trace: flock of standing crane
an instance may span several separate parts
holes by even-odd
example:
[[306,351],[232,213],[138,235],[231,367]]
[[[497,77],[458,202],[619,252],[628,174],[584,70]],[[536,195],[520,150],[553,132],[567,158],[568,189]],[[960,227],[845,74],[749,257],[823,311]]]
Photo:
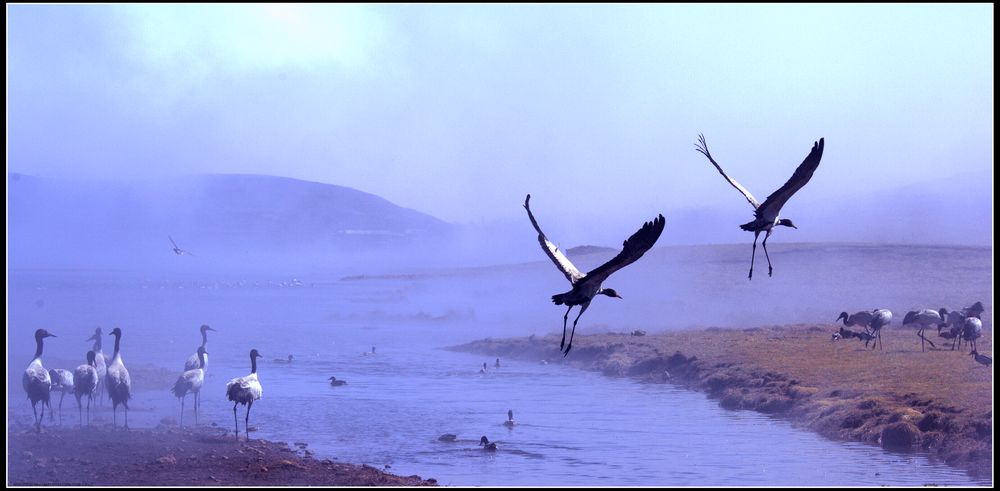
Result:
[[[86,353],[87,363],[79,365],[73,372],[62,369],[45,370],[41,359],[45,338],[57,336],[42,328],[35,331],[36,351],[22,378],[22,385],[32,406],[36,431],[40,432],[46,405],[52,413],[50,399],[52,392],[60,392],[60,422],[62,399],[66,393],[75,394],[80,418],[80,427],[84,425],[82,398],[87,397],[87,424],[90,425],[90,406],[100,394],[106,393],[113,405],[113,428],[117,428],[117,407],[122,404],[124,411],[124,428],[128,429],[128,402],[133,395],[130,375],[122,360],[121,351],[122,330],[116,327],[108,334],[115,337],[114,353],[109,360],[102,350],[102,330],[98,327],[88,341],[94,340],[93,348]],[[181,402],[181,425],[183,425],[184,402],[187,394],[192,394],[196,425],[200,403],[200,392],[204,384],[208,361],[207,332],[216,330],[206,325],[200,327],[202,343],[191,357],[186,360],[184,370],[178,377],[171,391]],[[256,359],[262,356],[254,349],[250,350],[251,374],[233,379],[227,383],[226,392],[228,400],[234,402],[233,410],[237,438],[238,432],[237,405],[242,404],[247,406],[245,421],[247,435],[249,439],[249,413],[253,403],[262,397],[262,388],[256,373]],[[37,406],[40,401],[41,407],[40,414]]]
[[[910,311],[904,316],[903,325],[919,325],[917,333],[921,340],[921,349],[925,351],[925,343],[937,348],[933,341],[923,336],[927,327],[935,326],[939,336],[952,341],[952,350],[960,349],[963,341],[967,342],[971,348],[970,354],[981,364],[988,365],[992,362],[991,358],[978,353],[976,343],[982,335],[982,327],[981,316],[984,311],[982,303],[978,301],[971,306],[958,310],[950,311],[944,308],[938,310],[924,309],[917,311]],[[873,351],[877,343],[881,350],[881,329],[892,321],[892,312],[886,309],[876,309],[870,312],[862,311],[851,314],[842,311],[836,321],[843,321],[844,326],[832,335],[832,340],[857,338],[865,342],[866,348],[871,344]],[[852,331],[844,328],[860,325],[865,331]]]

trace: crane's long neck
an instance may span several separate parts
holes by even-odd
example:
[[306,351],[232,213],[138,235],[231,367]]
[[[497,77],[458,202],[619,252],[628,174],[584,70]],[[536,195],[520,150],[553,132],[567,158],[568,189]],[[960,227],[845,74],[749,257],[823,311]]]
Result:
[[39,336],[40,337],[36,337],[36,351],[33,359],[37,359],[41,357],[42,356],[43,348],[43,338]]
[[252,374],[256,373],[257,368],[256,357],[255,357],[251,355],[252,370],[251,371]]
[[100,335],[97,335],[95,339],[93,347],[94,352],[101,352],[102,350],[102,339]]
[[204,369],[205,367],[205,354],[203,353],[199,353],[199,368]]
[[120,344],[120,334],[116,334],[115,338],[114,352],[112,357],[113,359],[119,356]]
[[202,338],[202,342],[201,347],[205,348],[206,346],[207,348],[207,331],[202,329],[201,334]]

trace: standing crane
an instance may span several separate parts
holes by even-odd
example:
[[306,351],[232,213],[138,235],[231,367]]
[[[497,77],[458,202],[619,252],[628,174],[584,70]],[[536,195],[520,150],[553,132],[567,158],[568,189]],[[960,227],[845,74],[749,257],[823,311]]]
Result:
[[207,356],[207,352],[203,346],[199,346],[196,354],[199,359],[199,367],[194,369],[186,370],[178,377],[172,390],[173,394],[181,400],[181,409],[180,426],[183,426],[183,421],[184,401],[188,392],[192,393],[196,425],[198,424],[198,411],[200,404],[200,390],[203,385],[205,377],[205,365]]
[[117,429],[116,411],[118,404],[123,405],[125,414],[125,421],[124,428],[128,430],[128,402],[131,397],[131,381],[129,373],[122,360],[120,349],[120,343],[122,335],[121,329],[116,327],[111,331],[110,335],[115,337],[115,345],[111,363],[107,368],[106,383],[106,387],[113,406],[113,427]]
[[250,410],[254,401],[259,400],[262,395],[262,387],[257,376],[257,367],[256,358],[262,357],[256,349],[252,349],[250,353],[251,365],[252,369],[250,374],[245,376],[232,379],[227,384],[227,396],[228,400],[233,401],[234,423],[236,423],[236,436],[238,440],[238,426],[237,413],[236,409],[238,404],[243,404],[247,406],[245,422],[247,439],[249,439],[249,428],[248,423]]
[[[201,351],[198,350],[187,359],[185,363],[185,371],[198,369],[200,368],[207,371],[207,364],[208,360],[207,351],[207,331],[217,331],[214,329],[207,325],[200,325],[200,331],[202,339],[202,344],[200,345]],[[198,353],[205,351],[203,356]]]
[[[57,337],[44,329],[37,329],[35,333],[36,350],[32,360],[25,370],[22,379],[22,385],[32,405],[35,420],[36,432],[40,432],[40,428],[44,413],[45,406],[49,405],[51,413],[50,399],[51,381],[50,373],[44,368],[41,358],[43,350],[43,339],[47,337]],[[41,416],[40,418],[35,406],[39,401],[42,402]]]
[[81,399],[84,394],[88,397],[87,414],[87,422],[89,427],[90,421],[89,411],[91,403],[97,394],[97,390],[100,378],[97,371],[96,362],[96,353],[92,350],[87,352],[87,364],[82,364],[77,367],[73,374],[74,388],[74,394],[76,398],[80,415],[80,426],[83,426],[82,404]]

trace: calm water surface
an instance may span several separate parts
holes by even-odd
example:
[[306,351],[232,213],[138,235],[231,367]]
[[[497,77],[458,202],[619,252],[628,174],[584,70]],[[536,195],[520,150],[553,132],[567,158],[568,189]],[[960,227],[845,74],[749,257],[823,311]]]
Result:
[[[124,363],[150,364],[179,370],[200,342],[196,327],[206,322],[220,331],[209,335],[209,377],[203,395],[201,423],[233,428],[232,406],[225,401],[225,381],[249,373],[248,351],[257,347],[265,356],[258,370],[265,394],[251,412],[252,437],[306,443],[318,456],[381,467],[388,464],[392,473],[436,478],[445,485],[990,485],[923,455],[891,453],[869,445],[834,442],[755,412],[723,410],[699,392],[606,377],[557,365],[504,359],[496,370],[493,357],[446,351],[442,347],[488,336],[500,337],[550,332],[558,311],[541,320],[532,313],[495,319],[474,306],[478,286],[443,299],[440,290],[448,287],[405,278],[370,281],[341,281],[337,275],[297,279],[289,275],[212,277],[180,274],[52,271],[13,271],[8,278],[9,397],[15,418],[31,418],[18,378],[34,349],[31,333],[42,325],[59,336],[46,345],[46,359],[81,359],[89,346],[84,340],[96,326],[122,326]],[[178,417],[179,404],[165,389],[136,391],[130,421],[133,426],[154,426],[164,417]],[[499,452],[487,453],[476,444],[482,435],[498,443]],[[349,384],[331,388],[326,381],[332,374]],[[516,427],[503,426],[508,408],[513,410]],[[436,440],[442,433],[458,434],[456,443]],[[484,361],[490,366],[486,375],[478,372]],[[362,357],[374,344],[377,355]],[[277,363],[293,353],[294,363]],[[114,349],[108,336],[104,352]],[[245,408],[238,410],[241,428]]]

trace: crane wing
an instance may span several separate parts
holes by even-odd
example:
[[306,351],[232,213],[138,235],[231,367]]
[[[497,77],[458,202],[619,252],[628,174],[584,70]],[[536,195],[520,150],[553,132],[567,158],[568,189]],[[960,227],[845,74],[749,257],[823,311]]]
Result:
[[612,259],[586,274],[584,281],[594,281],[601,283],[614,272],[634,262],[638,259],[656,243],[664,228],[665,220],[661,213],[652,221],[646,223],[623,243],[623,250]]
[[529,207],[530,194],[528,194],[523,205],[527,211],[532,224],[538,233],[538,240],[543,250],[556,266],[566,277],[573,285],[586,276],[579,271],[565,255],[558,248],[555,244],[549,241],[538,225]]
[[762,215],[770,217],[777,216],[782,206],[786,203],[788,199],[806,184],[811,178],[814,172],[818,167],[823,153],[824,145],[824,140],[822,137],[818,142],[814,142],[812,149],[803,161],[794,172],[792,177],[780,188],[767,197],[764,203],[758,206],[757,217]]
[[168,239],[170,240],[172,244],[175,249],[179,249],[179,248],[175,242],[170,235],[168,235]]
[[712,157],[709,152],[704,136],[699,133],[699,143],[696,144],[696,150],[705,155],[725,179],[745,197],[754,209],[756,209],[760,206],[758,202],[751,193],[736,181],[726,174],[719,164]]

